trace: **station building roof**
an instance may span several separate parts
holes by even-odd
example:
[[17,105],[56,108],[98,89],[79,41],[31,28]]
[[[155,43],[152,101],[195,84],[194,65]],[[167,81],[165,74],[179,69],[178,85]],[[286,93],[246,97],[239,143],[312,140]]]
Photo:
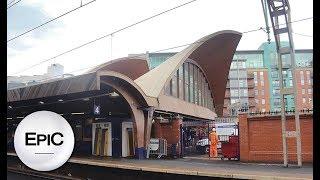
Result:
[[[149,71],[148,64],[145,58],[139,57],[126,57],[107,62],[97,66],[89,71],[85,74],[63,79],[57,79],[26,87],[11,89],[7,90],[7,102],[11,102],[62,95],[96,90],[100,90],[100,81],[102,76],[115,77],[128,83],[133,88],[127,90],[134,89],[145,101],[148,106],[153,106],[157,109],[190,115],[207,119],[213,119],[216,114],[222,114],[223,103],[228,74],[231,62],[237,46],[241,38],[241,33],[229,30],[224,30],[208,35],[193,43],[180,52],[176,54],[155,68]],[[173,97],[166,97],[163,92],[165,84],[168,83],[173,75],[187,59],[191,59],[201,66],[208,80],[208,83],[212,92],[215,109],[216,113],[206,108],[177,99],[174,104],[171,100],[175,101]]]

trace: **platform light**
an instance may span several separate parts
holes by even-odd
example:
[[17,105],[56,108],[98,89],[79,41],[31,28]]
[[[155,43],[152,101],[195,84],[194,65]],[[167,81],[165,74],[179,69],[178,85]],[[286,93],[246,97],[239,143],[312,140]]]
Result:
[[21,119],[25,118],[23,117],[17,117],[15,118]]
[[7,120],[12,120],[14,118],[7,118]]
[[44,104],[44,102],[43,101],[39,101],[39,104]]
[[12,109],[12,106],[9,105],[8,108],[11,109]]
[[86,113],[82,112],[75,112],[70,114],[74,115],[84,115]]
[[63,102],[63,99],[59,99],[58,102]]
[[112,92],[108,94],[110,95],[108,96],[113,97],[119,97],[119,94],[115,92]]
[[89,101],[91,99],[89,98],[84,98],[83,101]]

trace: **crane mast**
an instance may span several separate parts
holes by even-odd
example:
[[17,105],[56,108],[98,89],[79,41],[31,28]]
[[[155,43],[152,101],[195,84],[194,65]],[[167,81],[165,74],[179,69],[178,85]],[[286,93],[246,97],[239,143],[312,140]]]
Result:
[[[297,100],[297,83],[295,73],[295,53],[293,40],[292,35],[291,17],[290,6],[288,0],[261,0],[265,18],[266,22],[267,31],[268,33],[268,25],[267,12],[269,10],[269,17],[270,17],[276,45],[278,63],[276,67],[278,71],[279,77],[281,108],[281,116],[283,151],[283,162],[285,167],[288,167],[288,157],[287,138],[295,138],[297,147],[297,162],[299,167],[303,166],[302,165],[301,154],[301,138],[300,127],[299,112]],[[285,98],[289,96],[293,96],[294,100],[295,110],[294,108],[295,126],[295,131],[287,131],[286,126],[286,111]],[[283,71],[288,71],[286,70],[291,70],[292,76],[292,84],[291,86],[284,83]],[[289,44],[280,43],[284,40],[289,41]],[[287,56],[290,62],[283,61]],[[268,41],[270,41],[270,36],[268,36]],[[266,5],[269,9],[267,10]]]

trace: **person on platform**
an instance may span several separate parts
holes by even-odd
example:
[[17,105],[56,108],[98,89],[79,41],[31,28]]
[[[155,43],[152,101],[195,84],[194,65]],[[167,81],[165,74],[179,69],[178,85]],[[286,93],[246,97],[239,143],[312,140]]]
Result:
[[217,157],[218,154],[217,151],[218,138],[215,128],[213,128],[209,135],[210,141],[210,153],[209,157],[211,158],[213,157]]

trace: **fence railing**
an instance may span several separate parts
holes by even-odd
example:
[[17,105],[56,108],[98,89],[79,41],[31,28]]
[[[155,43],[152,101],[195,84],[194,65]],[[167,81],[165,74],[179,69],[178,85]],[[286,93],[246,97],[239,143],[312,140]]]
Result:
[[[260,115],[280,115],[281,113],[281,111],[268,111],[264,112],[250,112],[247,114],[251,116]],[[300,110],[299,113],[302,114],[313,114],[313,109],[303,109],[305,110]],[[285,114],[293,115],[295,112],[295,110],[287,110],[289,111],[285,111]],[[246,112],[248,111],[244,111],[238,110],[241,112]]]

